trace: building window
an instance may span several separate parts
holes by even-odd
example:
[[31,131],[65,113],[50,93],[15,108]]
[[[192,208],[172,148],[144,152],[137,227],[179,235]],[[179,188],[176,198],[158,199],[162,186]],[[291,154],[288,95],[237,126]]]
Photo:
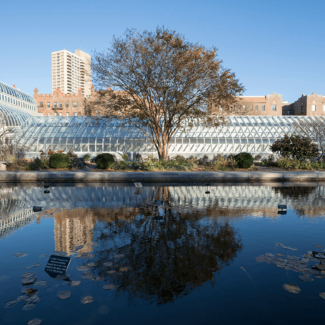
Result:
[[54,115],[57,116],[57,113],[55,111]]
[[69,116],[69,113],[67,111],[66,116]]
[[57,102],[54,102],[54,108],[57,108]]
[[304,109],[302,105],[301,108],[301,113],[304,113]]
[[243,105],[243,111],[246,111],[246,107],[247,106]]
[[312,105],[312,111],[316,111],[316,105]]
[[62,102],[59,102],[59,107],[62,108]]
[[75,112],[74,115],[75,116],[77,116],[79,114]]
[[60,111],[59,116],[62,116],[62,113]]
[[276,105],[272,105],[272,111],[276,111]]
[[50,102],[47,102],[47,108],[50,108]]
[[43,102],[39,102],[39,107],[43,107]]
[[250,105],[250,111],[253,111],[253,105]]
[[258,109],[258,105],[255,106],[255,110],[257,113]]
[[77,107],[77,102],[73,102],[73,107]]
[[265,111],[265,105],[262,105],[262,111]]
[[69,102],[66,102],[66,108],[69,108]]

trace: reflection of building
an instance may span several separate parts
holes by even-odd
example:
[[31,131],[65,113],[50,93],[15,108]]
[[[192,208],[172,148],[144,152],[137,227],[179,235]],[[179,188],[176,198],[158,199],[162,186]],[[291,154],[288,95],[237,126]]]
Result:
[[87,215],[86,211],[81,209],[74,209],[76,210],[56,212],[54,216],[55,251],[66,252],[69,256],[76,246],[83,245],[84,247],[78,253],[88,252],[92,251],[93,243],[93,228],[94,226],[92,217]]

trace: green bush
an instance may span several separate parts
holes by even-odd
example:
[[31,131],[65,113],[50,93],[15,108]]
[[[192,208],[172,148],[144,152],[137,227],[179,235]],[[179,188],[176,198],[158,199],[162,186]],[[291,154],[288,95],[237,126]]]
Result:
[[253,164],[254,159],[252,155],[249,153],[241,153],[237,155],[236,154],[235,159],[239,168],[250,168]]
[[83,158],[84,161],[89,161],[91,159],[91,155],[90,154],[86,154]]
[[103,169],[107,169],[113,166],[114,162],[115,162],[114,157],[113,155],[106,153],[102,153],[104,154],[99,154],[95,159],[95,161],[97,165],[98,168]]
[[54,153],[56,154],[52,154],[49,159],[49,163],[51,168],[65,168],[69,167],[70,162],[70,158],[67,154],[59,153]]
[[275,141],[270,147],[273,153],[277,153],[282,157],[287,157],[298,160],[311,159],[316,157],[319,155],[319,151],[317,145],[313,143],[311,139],[294,134],[292,135],[288,135],[286,134],[283,138]]

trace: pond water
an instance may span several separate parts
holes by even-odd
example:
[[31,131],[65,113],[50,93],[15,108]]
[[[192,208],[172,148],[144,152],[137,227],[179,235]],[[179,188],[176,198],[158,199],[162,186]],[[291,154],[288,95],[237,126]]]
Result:
[[[0,187],[0,324],[25,324],[34,319],[40,319],[45,324],[231,324],[239,323],[256,324],[306,324],[312,321],[324,324],[325,296],[325,267],[311,255],[311,251],[325,252],[325,187],[309,184],[293,187],[289,185],[255,186],[243,185],[225,186],[214,184],[210,186],[182,185],[144,185],[140,188],[130,184],[121,185],[89,184],[85,185],[51,184],[45,189],[42,183],[34,185],[19,186],[9,185]],[[45,270],[50,258],[62,261],[62,271],[68,265],[66,273],[58,276],[59,270]],[[278,204],[287,205],[287,211],[279,211]],[[33,212],[35,206],[41,207],[43,211]]]

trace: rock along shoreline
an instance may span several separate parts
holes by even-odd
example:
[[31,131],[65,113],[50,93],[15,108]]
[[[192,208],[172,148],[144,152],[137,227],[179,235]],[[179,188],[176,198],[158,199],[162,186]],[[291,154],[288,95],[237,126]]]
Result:
[[36,172],[28,171],[4,171],[0,173],[0,183],[27,183],[44,182],[67,183],[87,183],[91,182],[120,183],[131,183],[135,182],[152,183],[252,183],[275,182],[325,182],[325,172],[311,171],[313,172],[249,172],[245,171],[241,172],[107,172],[63,171],[54,172],[40,171]]

